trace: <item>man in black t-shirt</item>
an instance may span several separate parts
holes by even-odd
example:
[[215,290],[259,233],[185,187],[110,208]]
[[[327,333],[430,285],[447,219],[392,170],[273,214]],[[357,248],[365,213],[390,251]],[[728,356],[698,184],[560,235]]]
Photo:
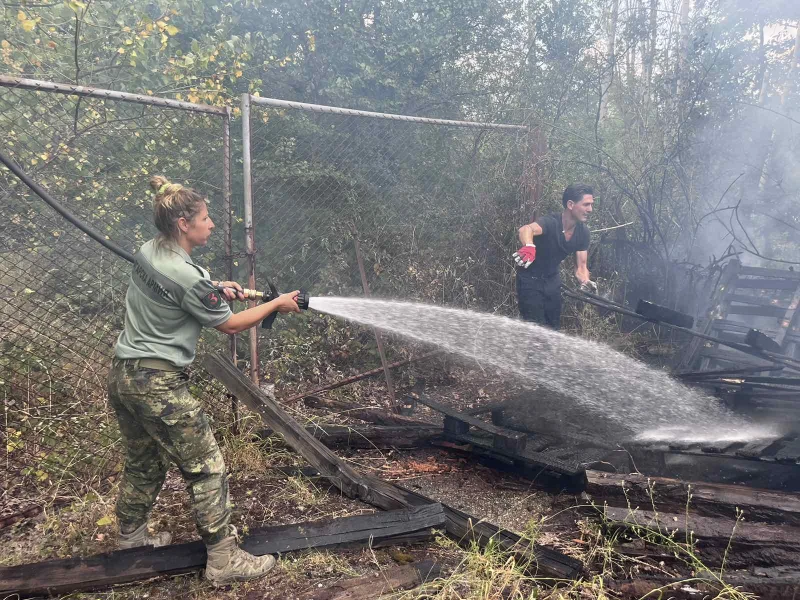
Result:
[[519,240],[523,245],[513,256],[518,267],[516,279],[520,314],[523,320],[536,322],[558,330],[560,326],[561,304],[559,265],[569,254],[576,253],[576,268],[575,275],[583,290],[596,290],[596,285],[590,279],[587,262],[590,233],[585,223],[592,211],[593,191],[589,185],[573,184],[566,188],[562,197],[563,211],[545,216],[519,228]]

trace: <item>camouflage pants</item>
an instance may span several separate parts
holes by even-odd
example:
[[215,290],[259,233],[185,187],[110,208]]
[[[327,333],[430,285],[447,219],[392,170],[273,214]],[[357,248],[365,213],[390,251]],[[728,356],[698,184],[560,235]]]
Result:
[[188,392],[188,376],[182,372],[170,372],[141,368],[132,361],[115,360],[108,381],[109,400],[116,413],[126,452],[125,464],[116,511],[121,529],[130,530],[146,522],[151,508],[163,484],[170,461],[175,462],[188,486],[198,530],[206,544],[214,544],[227,536],[229,523],[228,490],[224,461],[205,414],[200,405]]

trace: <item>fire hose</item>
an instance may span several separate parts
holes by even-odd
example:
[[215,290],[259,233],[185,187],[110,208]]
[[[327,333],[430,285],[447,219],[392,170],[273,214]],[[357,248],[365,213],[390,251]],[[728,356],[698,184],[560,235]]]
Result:
[[[21,168],[2,153],[0,153],[0,161],[21,181],[54,210],[70,223],[112,252],[130,263],[134,263],[134,255],[112,242],[68,211],[62,204],[57,201],[43,188],[26,174]],[[242,294],[245,300],[259,300],[267,302],[277,298],[280,294],[275,285],[267,278],[268,290],[262,291],[243,289]],[[304,310],[308,309],[310,297],[306,291],[301,290],[297,298],[298,306]],[[274,312],[262,321],[262,328],[271,328],[278,313]],[[226,288],[218,285],[219,290],[224,292]]]
[[656,323],[662,326],[711,342],[726,346],[785,368],[800,372],[800,361],[778,353],[753,347],[744,343],[724,340],[684,327],[665,321],[639,314],[622,305],[587,291],[578,291],[562,284],[562,289],[566,295],[574,299],[627,316],[648,322]]

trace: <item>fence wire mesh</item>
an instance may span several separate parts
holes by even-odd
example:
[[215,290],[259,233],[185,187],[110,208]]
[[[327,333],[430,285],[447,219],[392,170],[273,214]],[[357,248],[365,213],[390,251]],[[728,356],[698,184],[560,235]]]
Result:
[[[513,269],[509,256],[511,224],[517,222],[524,193],[528,131],[526,127],[460,124],[392,115],[362,115],[340,109],[252,98],[251,127],[252,183],[257,253],[256,279],[275,278],[282,289],[306,288],[314,295],[364,295],[353,239],[358,239],[372,295],[502,312],[510,312]],[[329,328],[317,336],[315,346],[305,349],[305,360],[315,368],[304,373],[305,385],[324,380],[327,370],[346,372],[334,363],[337,355],[347,355],[351,362],[375,367],[378,359],[368,332],[356,348]],[[263,343],[259,353],[264,358],[282,354],[288,345],[280,335]],[[267,378],[276,377],[279,383],[292,375],[284,368],[271,373],[267,363]],[[390,347],[391,358],[404,358],[398,339]],[[311,326],[297,319],[302,336],[307,336]]]
[[[452,125],[282,107],[253,106],[251,137],[257,286],[262,287],[268,276],[285,289],[304,286],[314,294],[363,295],[354,241],[358,240],[374,295],[504,311],[510,308],[512,267],[507,259],[509,223],[517,222],[525,180],[526,129]],[[129,264],[96,243],[47,206],[6,170],[0,171],[0,285],[5,301],[0,309],[0,385],[3,404],[2,440],[5,446],[0,519],[27,506],[96,485],[118,468],[121,457],[115,418],[107,405],[105,380],[116,338],[122,326]],[[0,126],[6,134],[3,151],[77,217],[131,253],[155,235],[148,178],[157,173],[207,193],[218,232],[195,258],[221,280],[231,269],[234,279],[246,282],[247,270],[241,161],[228,159],[239,154],[239,124],[228,121],[227,116],[116,96],[56,93],[51,84],[15,86],[4,80],[0,92]],[[311,315],[282,321],[274,335],[262,338],[261,367],[281,391],[297,391],[377,364],[372,333]],[[191,388],[220,426],[236,418],[222,388],[197,368]],[[212,330],[202,337],[199,352],[228,348],[228,340]],[[225,190],[230,190],[232,220],[228,237],[222,229],[228,221]],[[388,353],[401,357],[407,348],[396,342]],[[241,336],[238,356],[247,356],[247,338]],[[236,172],[224,172],[227,159]]]
[[[114,471],[121,458],[115,417],[107,405],[105,379],[124,314],[124,299],[130,271],[129,264],[89,238],[50,208],[4,168],[0,172],[0,286],[4,300],[0,309],[0,384],[3,406],[2,499],[0,517],[25,507],[26,499],[47,499],[95,484]],[[3,151],[74,215],[131,253],[155,234],[148,178],[157,173],[207,192],[218,232],[197,259],[212,270],[212,274],[224,279],[227,252],[224,243],[224,117],[103,98],[84,97],[3,86],[0,90],[0,128],[4,133]],[[201,374],[195,376],[195,391],[219,422],[230,420],[230,401]],[[204,345],[218,348],[226,342],[214,331],[204,336]]]

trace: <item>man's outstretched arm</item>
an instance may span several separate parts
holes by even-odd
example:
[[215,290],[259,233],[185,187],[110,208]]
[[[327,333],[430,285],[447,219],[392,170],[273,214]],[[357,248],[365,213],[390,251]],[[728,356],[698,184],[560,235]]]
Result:
[[534,222],[519,228],[518,232],[519,240],[523,245],[532,244],[535,236],[541,235],[543,231],[541,227],[538,223]]

